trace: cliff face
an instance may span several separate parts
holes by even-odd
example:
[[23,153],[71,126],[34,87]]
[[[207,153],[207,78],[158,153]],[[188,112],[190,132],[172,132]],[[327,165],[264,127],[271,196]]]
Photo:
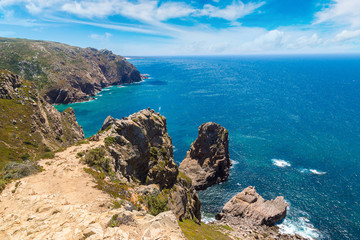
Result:
[[209,122],[203,124],[199,127],[199,131],[197,139],[192,144],[183,161],[180,165],[180,170],[187,174],[192,180],[195,189],[202,190],[210,186],[227,180],[231,164],[229,156],[229,152],[228,148],[229,144],[228,135],[228,131],[223,127],[215,123]]
[[81,48],[53,42],[18,39],[0,38],[0,69],[7,69],[35,83],[38,88],[41,89],[41,94],[48,103],[68,103],[88,100],[88,96],[93,96],[103,88],[112,85],[137,82],[141,81],[141,77],[139,71],[123,57],[114,54],[110,51],[106,50],[98,50],[91,48]]
[[53,150],[71,145],[84,138],[83,130],[77,123],[73,109],[68,109],[61,113],[48,103],[40,96],[38,91],[34,84],[8,71],[0,71],[0,153],[0,170],[6,164],[11,161],[16,162],[27,160],[38,159],[44,154],[50,155]]
[[[112,158],[112,169],[117,175],[118,179],[125,179],[130,182],[138,182],[142,185],[155,185],[160,186],[158,190],[151,187],[150,195],[162,196],[163,199],[167,200],[168,205],[179,219],[189,218],[199,220],[201,219],[200,208],[200,201],[194,188],[186,175],[178,172],[178,167],[174,161],[173,156],[173,148],[171,139],[167,132],[166,118],[157,113],[152,110],[147,109],[138,112],[120,120],[109,117],[105,120],[100,137],[105,137],[105,141],[109,154]],[[140,191],[143,192],[142,186]]]

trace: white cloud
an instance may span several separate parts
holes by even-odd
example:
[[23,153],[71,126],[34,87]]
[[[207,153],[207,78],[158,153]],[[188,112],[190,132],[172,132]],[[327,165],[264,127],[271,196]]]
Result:
[[91,34],[89,37],[92,39],[101,41],[108,40],[109,40],[112,35],[111,33],[107,33],[106,31],[106,33],[102,35],[98,34]]
[[357,27],[360,26],[360,0],[334,0],[332,3],[316,14],[316,19],[315,23],[333,22],[334,23],[344,25],[349,25],[353,27]]
[[4,8],[5,7],[14,5],[19,4],[24,4],[24,5],[28,11],[32,14],[37,14],[44,10],[44,9],[53,7],[55,5],[58,3],[63,2],[62,0],[0,0],[0,8]]
[[255,3],[250,2],[250,3],[245,4],[241,1],[235,1],[230,5],[229,5],[222,9],[209,4],[204,5],[204,9],[200,10],[200,15],[208,16],[211,17],[222,18],[230,21],[234,21],[252,13],[263,5],[265,4],[265,2]]
[[347,30],[343,30],[343,31],[339,33],[335,36],[334,41],[339,42],[341,42],[356,38],[360,37],[360,30],[351,31]]

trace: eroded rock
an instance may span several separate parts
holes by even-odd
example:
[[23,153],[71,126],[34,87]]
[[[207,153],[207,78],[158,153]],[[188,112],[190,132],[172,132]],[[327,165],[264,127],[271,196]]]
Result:
[[192,144],[190,149],[187,153],[185,158],[180,165],[179,169],[190,177],[196,190],[203,190],[210,186],[227,180],[231,164],[230,160],[228,147],[229,143],[228,136],[228,131],[217,123],[209,122],[203,124],[199,127],[199,131],[197,139]]
[[216,215],[216,220],[222,220],[226,222],[235,222],[239,219],[246,219],[258,225],[263,225],[272,226],[276,223],[284,219],[286,215],[286,209],[289,205],[287,204],[282,196],[278,197],[274,200],[265,201],[256,191],[254,187],[250,186],[245,189],[241,192],[236,195],[229,201],[223,206],[222,212]]

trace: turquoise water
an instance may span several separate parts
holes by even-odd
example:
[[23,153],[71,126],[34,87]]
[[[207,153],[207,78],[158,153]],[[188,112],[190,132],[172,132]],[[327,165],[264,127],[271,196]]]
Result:
[[74,108],[79,122],[88,136],[97,132],[108,115],[119,118],[123,117],[149,106],[167,117],[168,131],[173,140],[175,161],[179,164],[197,135],[198,126],[207,121],[214,121],[229,129],[230,145],[230,156],[234,164],[228,181],[199,193],[203,204],[202,209],[205,220],[213,217],[230,198],[247,186],[253,185],[261,195],[268,199],[283,195],[290,206],[288,217],[280,226],[282,231],[299,233],[305,236],[327,239],[360,239],[360,60],[360,56],[248,56],[244,57],[185,57],[139,58],[129,60],[143,73],[150,74],[150,79],[137,84],[120,87],[110,87],[99,93],[95,101],[57,106],[60,111],[69,106]]

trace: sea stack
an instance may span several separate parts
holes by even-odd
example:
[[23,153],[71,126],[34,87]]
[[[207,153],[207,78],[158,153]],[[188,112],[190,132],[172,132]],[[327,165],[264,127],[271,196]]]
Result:
[[257,225],[263,225],[272,226],[276,223],[281,221],[285,218],[286,214],[286,208],[289,206],[281,195],[274,200],[265,201],[256,191],[254,187],[251,186],[246,188],[241,192],[237,194],[228,201],[224,206],[221,213],[217,214],[216,217],[217,220],[221,220],[229,224],[238,224],[242,222],[240,221],[245,221],[253,223]]
[[213,185],[227,180],[231,164],[230,160],[228,146],[229,148],[228,132],[225,128],[214,122],[203,123],[199,128],[198,137],[192,144],[189,151],[187,153],[185,158],[180,165],[179,170],[183,172],[190,177],[196,190],[203,190]]

